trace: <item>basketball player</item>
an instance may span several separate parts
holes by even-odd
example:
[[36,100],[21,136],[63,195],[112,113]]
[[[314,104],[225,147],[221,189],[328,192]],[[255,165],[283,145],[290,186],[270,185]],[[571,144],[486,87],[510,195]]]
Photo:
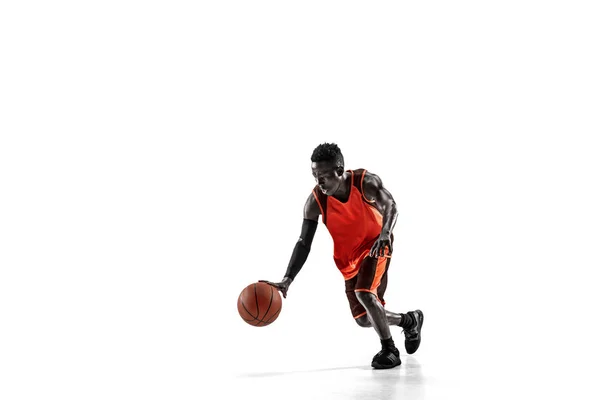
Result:
[[346,293],[352,314],[358,325],[362,327],[373,327],[380,338],[382,349],[374,356],[371,366],[377,369],[392,368],[401,364],[398,350],[395,345],[388,324],[403,327],[405,338],[405,347],[408,354],[413,354],[420,345],[423,314],[419,309],[405,314],[391,312],[385,309],[383,296],[387,285],[387,273],[393,249],[393,230],[397,217],[396,205],[391,194],[383,185],[380,177],[363,169],[353,170],[344,170],[344,159],[339,147],[332,143],[324,143],[315,148],[312,155],[312,172],[317,184],[305,203],[301,234],[296,244],[283,280],[276,283],[265,281],[280,290],[285,298],[290,285],[307,260],[318,223],[318,215],[331,234],[334,244],[334,260],[345,280]]

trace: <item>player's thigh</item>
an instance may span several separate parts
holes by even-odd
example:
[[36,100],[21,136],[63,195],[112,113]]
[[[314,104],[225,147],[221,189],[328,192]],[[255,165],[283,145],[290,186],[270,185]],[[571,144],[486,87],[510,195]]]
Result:
[[355,290],[357,279],[357,275],[355,277],[345,281],[345,290],[348,301],[353,318],[358,321],[358,319],[366,315],[366,310],[360,302],[357,297]]
[[358,274],[356,275],[356,279],[355,291],[361,291],[370,292],[376,295],[376,296],[383,295],[387,286],[387,271],[391,259],[388,257],[382,257],[376,258],[368,256],[363,259]]

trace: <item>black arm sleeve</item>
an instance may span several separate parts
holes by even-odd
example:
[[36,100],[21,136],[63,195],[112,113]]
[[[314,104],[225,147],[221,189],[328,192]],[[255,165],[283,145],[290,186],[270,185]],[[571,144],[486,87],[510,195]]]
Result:
[[299,272],[306,261],[308,257],[313,239],[318,225],[318,221],[304,219],[303,221],[301,233],[300,237],[294,248],[287,270],[285,276],[293,280]]

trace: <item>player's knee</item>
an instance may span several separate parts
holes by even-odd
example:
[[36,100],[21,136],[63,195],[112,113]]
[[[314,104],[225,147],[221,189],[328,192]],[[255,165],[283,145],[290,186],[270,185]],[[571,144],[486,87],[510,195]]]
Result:
[[367,316],[365,315],[355,319],[356,323],[361,327],[370,327],[371,325],[371,324]]
[[373,293],[362,291],[357,291],[356,294],[357,298],[362,305],[366,307],[373,305],[376,305],[377,301],[376,297]]

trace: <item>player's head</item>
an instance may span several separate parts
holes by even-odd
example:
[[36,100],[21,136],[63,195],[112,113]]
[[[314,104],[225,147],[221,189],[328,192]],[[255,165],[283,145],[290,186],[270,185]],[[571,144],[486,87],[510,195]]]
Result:
[[331,195],[336,191],[343,182],[344,166],[344,159],[340,149],[335,143],[323,143],[315,148],[311,157],[312,164],[311,165],[313,175],[324,194]]

